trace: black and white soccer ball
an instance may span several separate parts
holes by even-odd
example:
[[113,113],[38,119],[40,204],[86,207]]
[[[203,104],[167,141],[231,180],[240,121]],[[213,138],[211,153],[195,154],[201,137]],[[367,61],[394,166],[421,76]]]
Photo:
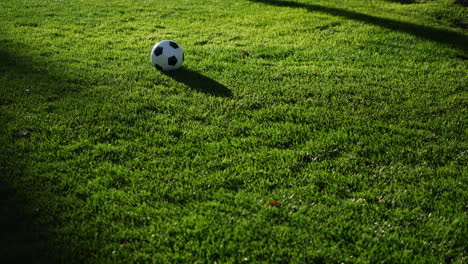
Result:
[[179,44],[173,41],[169,40],[165,40],[156,44],[153,48],[151,54],[151,61],[153,65],[158,69],[164,71],[172,71],[180,68],[184,61],[184,54],[183,50]]

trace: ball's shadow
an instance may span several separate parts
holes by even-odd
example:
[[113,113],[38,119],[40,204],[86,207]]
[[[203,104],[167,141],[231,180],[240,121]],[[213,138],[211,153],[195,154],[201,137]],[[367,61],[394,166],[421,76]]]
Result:
[[224,97],[232,97],[232,91],[226,87],[218,82],[206,76],[186,68],[182,68],[172,72],[165,72],[163,73],[175,80],[184,84],[190,87],[195,90],[208,94],[215,96]]

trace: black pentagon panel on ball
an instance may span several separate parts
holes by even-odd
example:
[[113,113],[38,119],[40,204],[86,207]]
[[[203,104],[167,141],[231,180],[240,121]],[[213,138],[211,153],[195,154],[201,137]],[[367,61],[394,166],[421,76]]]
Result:
[[171,46],[175,49],[178,49],[179,48],[178,44],[172,41],[170,41],[169,44]]
[[168,58],[168,63],[170,66],[174,66],[176,65],[178,61],[176,57],[175,56],[171,56],[173,57]]
[[163,70],[161,66],[157,64],[155,65],[154,65],[157,70],[162,71]]
[[163,47],[157,47],[154,51],[154,55],[158,56],[162,54],[163,50]]

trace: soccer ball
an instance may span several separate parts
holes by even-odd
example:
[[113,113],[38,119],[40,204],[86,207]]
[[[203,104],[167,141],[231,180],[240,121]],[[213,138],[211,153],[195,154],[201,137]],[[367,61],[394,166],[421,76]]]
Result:
[[156,44],[153,48],[151,54],[151,59],[152,65],[156,67],[159,70],[166,71],[170,71],[178,69],[182,66],[184,59],[184,53],[182,49],[179,44],[173,41],[169,40],[165,40]]

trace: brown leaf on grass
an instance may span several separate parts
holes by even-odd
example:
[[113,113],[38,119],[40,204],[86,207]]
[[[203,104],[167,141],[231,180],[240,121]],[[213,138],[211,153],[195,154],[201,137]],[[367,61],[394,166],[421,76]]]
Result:
[[240,53],[244,56],[248,57],[250,55],[248,51],[242,50],[240,50]]

